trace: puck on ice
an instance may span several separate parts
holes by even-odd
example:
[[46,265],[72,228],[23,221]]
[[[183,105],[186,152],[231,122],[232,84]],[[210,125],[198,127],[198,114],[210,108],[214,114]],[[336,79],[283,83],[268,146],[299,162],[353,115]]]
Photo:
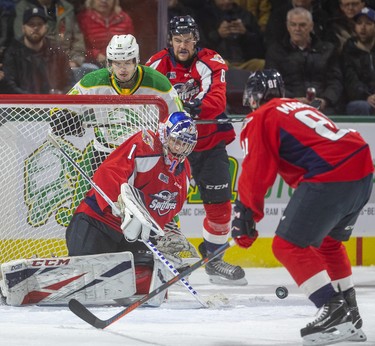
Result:
[[277,297],[281,299],[283,299],[287,297],[288,295],[288,289],[286,287],[282,286],[279,287],[278,286],[275,292]]

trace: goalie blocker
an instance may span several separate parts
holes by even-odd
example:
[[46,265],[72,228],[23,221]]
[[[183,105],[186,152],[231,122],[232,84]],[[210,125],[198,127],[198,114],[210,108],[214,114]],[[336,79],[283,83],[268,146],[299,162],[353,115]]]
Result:
[[[67,305],[70,299],[74,298],[85,304],[110,304],[114,301],[121,302],[127,301],[127,298],[140,294],[145,294],[152,291],[161,285],[170,275],[165,269],[164,265],[154,256],[154,266],[134,265],[133,254],[129,252],[120,252],[95,255],[55,258],[37,258],[16,260],[1,264],[2,279],[0,283],[1,292],[5,299],[7,304],[13,306],[20,306],[33,304],[42,305]],[[162,292],[149,302],[149,306],[160,306],[164,299],[166,292]]]

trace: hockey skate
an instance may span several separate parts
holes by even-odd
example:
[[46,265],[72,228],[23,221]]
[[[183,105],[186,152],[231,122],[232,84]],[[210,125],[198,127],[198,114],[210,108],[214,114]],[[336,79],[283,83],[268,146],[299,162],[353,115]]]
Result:
[[159,251],[169,260],[170,260],[176,269],[181,272],[189,266],[194,263],[200,260],[200,258],[195,248],[187,239],[182,233],[180,229],[175,221],[172,221],[166,225],[164,229],[165,235],[158,239],[156,246]]
[[345,300],[349,307],[350,311],[352,315],[353,324],[356,330],[356,332],[353,336],[348,339],[349,341],[362,342],[363,342],[367,340],[367,338],[365,334],[362,330],[362,323],[363,325],[362,319],[359,313],[359,310],[357,305],[355,289],[351,288],[343,293]]
[[356,330],[352,322],[352,315],[348,305],[343,297],[342,292],[332,298],[319,310],[317,319],[310,323],[306,327],[301,329],[301,334],[304,346],[329,345],[350,339],[356,332]]
[[[221,256],[212,260],[205,265],[205,270],[209,277],[210,282],[214,284],[223,285],[230,285],[243,286],[248,284],[246,279],[244,270],[239,266],[232,265],[224,261]],[[198,248],[199,252],[201,253],[202,257],[207,257],[207,252],[204,243],[201,243]]]

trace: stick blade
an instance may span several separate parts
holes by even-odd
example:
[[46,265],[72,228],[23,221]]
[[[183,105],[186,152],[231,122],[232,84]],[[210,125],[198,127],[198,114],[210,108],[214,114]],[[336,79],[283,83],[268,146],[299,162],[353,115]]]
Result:
[[75,299],[71,299],[68,304],[70,310],[77,316],[89,324],[98,329],[102,329],[106,328],[109,324],[105,321],[101,320],[88,310],[85,306]]

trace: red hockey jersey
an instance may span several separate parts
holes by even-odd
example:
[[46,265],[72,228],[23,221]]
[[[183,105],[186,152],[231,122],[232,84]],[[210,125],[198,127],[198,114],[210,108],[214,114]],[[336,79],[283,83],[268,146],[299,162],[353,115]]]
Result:
[[[228,68],[221,56],[214,51],[205,48],[199,49],[191,64],[185,66],[175,60],[171,50],[166,48],[152,56],[145,64],[150,66],[168,77],[171,83],[177,91],[179,96],[182,101],[187,101],[197,98],[202,101],[201,112],[198,118],[205,119],[213,119],[225,117],[224,113],[226,106],[226,88],[225,73]],[[197,126],[198,132],[198,143],[193,151],[201,151],[209,149],[217,145],[220,141],[224,140],[227,144],[233,141],[235,137],[235,132],[230,124],[224,125],[206,124]]]
[[[174,172],[170,172],[170,166],[165,164],[162,146],[159,137],[150,131],[142,131],[131,137],[109,155],[94,174],[93,180],[105,193],[113,201],[117,201],[120,191],[121,185],[126,182],[141,190],[145,198],[145,205],[151,215],[162,228],[180,211],[187,197],[190,175],[190,166],[187,160],[177,166]],[[114,216],[108,204],[95,190],[91,189],[76,211],[85,213],[122,233],[120,218]]]
[[316,109],[293,99],[273,99],[246,117],[241,134],[241,145],[244,151],[245,155],[242,165],[242,170],[238,184],[238,190],[241,202],[254,212],[254,219],[257,223],[263,218],[264,198],[268,188],[272,186],[278,173],[284,179],[287,184],[294,188],[301,182],[341,182],[361,179],[374,171],[369,145],[363,139],[359,133],[350,129],[339,129],[336,124]]

